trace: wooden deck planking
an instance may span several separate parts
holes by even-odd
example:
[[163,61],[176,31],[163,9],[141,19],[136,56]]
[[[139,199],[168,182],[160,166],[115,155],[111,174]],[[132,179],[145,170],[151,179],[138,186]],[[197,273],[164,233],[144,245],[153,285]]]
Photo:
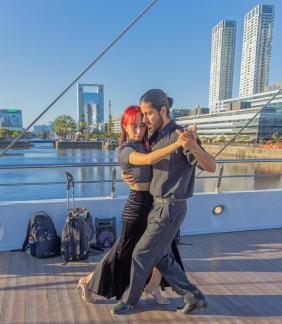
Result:
[[16,305],[16,310],[14,309],[13,311],[12,322],[19,323],[25,323],[26,303],[26,291],[27,293],[26,284],[27,277],[26,275],[27,271],[28,261],[22,253],[19,257],[16,267],[16,273],[21,275],[16,276],[15,292],[14,297],[14,305]]
[[8,274],[9,272],[9,263],[10,259],[9,257],[9,253],[0,253],[0,273],[4,275],[1,275],[0,280],[0,322],[1,324],[4,314],[4,309],[3,307],[5,294],[7,285],[7,281],[8,279],[6,275],[4,274]]
[[[0,298],[0,324],[3,321],[5,313],[4,309],[5,305],[5,301],[7,289],[9,289],[7,276],[1,276],[0,285],[1,289]],[[8,253],[1,253],[1,262],[0,267],[1,273],[7,274],[9,271],[10,258]]]
[[40,318],[46,322],[46,318],[44,317],[44,313],[47,313],[47,310],[43,309],[47,307],[47,297],[45,302],[43,296],[47,295],[45,287],[42,289],[43,295],[37,294],[37,285],[39,290],[40,288],[39,275],[35,275],[34,276],[34,272],[38,274],[39,263],[36,262],[36,259],[31,258],[27,258],[23,253],[21,256],[27,260],[26,275],[27,276],[26,281],[26,296],[25,303],[26,307],[25,316],[25,322],[32,324],[37,323],[37,317],[38,319],[37,310],[39,309],[41,310],[41,314]]
[[[212,301],[211,295],[218,294],[217,297],[221,294],[224,298],[222,302],[216,304],[227,306],[231,302],[229,313],[236,315],[236,308],[239,307],[238,312],[248,315],[252,314],[263,315],[268,315],[274,311],[281,316],[281,307],[279,306],[281,301],[281,272],[279,274],[279,278],[277,283],[280,287],[272,286],[270,291],[265,280],[269,280],[268,275],[263,271],[274,271],[271,276],[277,276],[277,266],[273,267],[273,264],[269,264],[259,257],[260,253],[257,253],[255,264],[257,268],[254,271],[254,266],[250,266],[251,260],[246,261],[246,253],[244,249],[242,256],[238,256],[238,249],[240,245],[246,247],[250,243],[255,244],[260,238],[256,237],[257,232],[250,232],[246,233],[232,233],[220,234],[221,241],[218,242],[217,235],[207,235],[204,241],[200,240],[200,236],[195,237],[197,248],[194,250],[201,254],[192,255],[192,257],[202,261],[204,251],[204,258],[214,255],[212,262],[201,262],[200,266],[196,265],[193,271],[198,274],[190,273],[196,283],[195,277],[201,277],[202,282],[206,282],[207,290],[203,289],[209,296],[209,303]],[[205,279],[205,271],[210,274],[209,270],[216,271],[216,280],[218,277],[220,286],[213,282],[209,290],[209,281],[215,277]],[[228,251],[234,256],[230,259],[226,254],[221,261],[218,251],[218,244],[221,242],[225,244],[219,249]],[[266,303],[262,302],[262,299],[267,300],[267,295],[271,295],[270,298],[276,301],[272,304],[270,300]],[[280,243],[280,250],[276,251],[279,263],[281,259],[281,250],[282,246]],[[237,258],[242,259],[244,263],[243,271],[237,260]],[[273,230],[272,233],[279,233],[280,237],[276,238],[281,242],[281,230]],[[187,264],[193,265],[198,261],[187,260]],[[244,244],[237,238],[242,236],[244,239]],[[266,234],[267,231],[258,231],[258,233],[262,233]],[[247,286],[251,278],[252,283]],[[212,252],[215,246],[217,251]],[[209,244],[209,240],[212,240],[212,244]],[[272,240],[275,239],[272,234]],[[230,235],[233,239],[230,241]],[[258,268],[261,272],[257,272]],[[251,297],[257,294],[257,296]]]
[[37,272],[35,290],[36,288],[36,298],[37,296],[36,305],[36,310],[34,313],[37,319],[38,324],[41,320],[44,323],[49,323],[51,322],[49,310],[48,299],[48,290],[49,288],[47,284],[47,280],[46,278],[47,276],[45,266],[45,260],[40,260],[40,262],[36,262],[39,260],[30,257],[35,263],[35,268]]
[[13,323],[12,318],[13,318],[13,314],[15,310],[14,305],[15,307],[14,301],[17,287],[16,284],[17,277],[16,273],[17,263],[17,258],[9,258],[9,263],[8,272],[9,274],[6,280],[6,285],[4,297],[1,312],[1,322]]
[[[61,270],[64,274],[65,279],[66,277],[67,286],[67,290],[70,298],[73,315],[74,318],[76,323],[83,322],[81,323],[86,323],[89,319],[90,317],[93,322],[95,321],[95,317],[91,318],[88,310],[89,306],[82,301],[78,293],[75,289],[76,288],[76,284],[80,276],[81,270],[81,268],[80,263],[70,263],[66,265],[65,266],[61,265]],[[62,260],[60,258],[60,265]],[[75,271],[72,270],[75,269]]]
[[181,297],[177,296],[169,287],[164,294],[170,299],[170,306],[156,305],[151,297],[146,301],[143,296],[135,311],[131,314],[122,316],[112,316],[109,311],[116,300],[108,300],[98,297],[95,304],[87,304],[82,301],[79,294],[75,289],[75,285],[80,277],[92,271],[102,255],[94,255],[88,262],[70,263],[64,266],[60,257],[49,259],[37,259],[20,252],[0,252],[0,323],[111,323],[187,323],[223,323],[282,323],[282,229],[187,236],[182,238],[182,242],[193,245],[180,245],[181,254],[190,280],[198,286],[206,295],[210,305],[206,311],[196,311],[189,315],[185,315],[175,312],[176,307],[181,306],[183,302]]

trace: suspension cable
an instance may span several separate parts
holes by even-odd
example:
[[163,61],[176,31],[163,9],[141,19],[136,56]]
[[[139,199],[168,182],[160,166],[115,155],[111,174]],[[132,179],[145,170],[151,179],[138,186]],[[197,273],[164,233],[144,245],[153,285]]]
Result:
[[143,9],[141,13],[131,22],[129,24],[119,35],[115,37],[111,43],[86,67],[64,90],[41,112],[37,118],[35,118],[33,122],[28,125],[28,127],[23,130],[5,149],[0,153],[0,157],[2,157],[10,148],[14,146],[17,141],[42,117],[64,94],[87,72],[99,59],[103,57],[106,52],[129,30],[158,0],[153,0],[150,4]]

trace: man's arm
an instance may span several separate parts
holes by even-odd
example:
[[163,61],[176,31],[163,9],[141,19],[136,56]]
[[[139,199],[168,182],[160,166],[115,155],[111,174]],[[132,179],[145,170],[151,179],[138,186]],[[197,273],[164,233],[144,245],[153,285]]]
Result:
[[216,168],[216,165],[213,157],[202,149],[199,144],[196,144],[194,148],[190,150],[191,152],[194,156],[197,162],[197,165],[203,170],[209,172],[215,172]]

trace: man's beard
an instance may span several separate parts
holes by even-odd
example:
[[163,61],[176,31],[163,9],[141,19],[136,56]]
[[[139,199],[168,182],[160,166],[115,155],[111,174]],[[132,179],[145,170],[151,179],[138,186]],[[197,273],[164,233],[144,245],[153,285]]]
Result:
[[158,131],[162,128],[164,122],[163,118],[159,112],[158,113],[158,118],[159,116],[158,123],[151,128],[151,130],[149,127],[149,132],[154,133]]

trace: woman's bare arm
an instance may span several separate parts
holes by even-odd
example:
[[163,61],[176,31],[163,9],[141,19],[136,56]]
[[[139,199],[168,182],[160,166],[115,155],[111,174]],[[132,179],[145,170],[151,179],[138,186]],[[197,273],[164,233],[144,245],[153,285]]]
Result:
[[184,140],[185,142],[185,134],[181,133],[177,130],[179,137],[177,141],[167,146],[168,147],[161,148],[149,153],[145,153],[135,152],[130,153],[129,158],[129,163],[133,164],[134,165],[151,165],[156,163],[160,161],[170,154],[176,149],[181,146],[185,145]]

